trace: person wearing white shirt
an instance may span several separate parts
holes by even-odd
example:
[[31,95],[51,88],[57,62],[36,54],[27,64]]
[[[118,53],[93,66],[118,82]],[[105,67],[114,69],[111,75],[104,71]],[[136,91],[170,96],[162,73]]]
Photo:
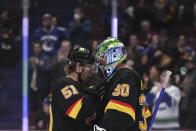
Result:
[[[178,121],[179,117],[179,105],[181,97],[180,90],[179,88],[175,86],[170,84],[171,79],[170,81],[169,79],[168,85],[163,96],[159,107],[152,127],[154,129],[172,130],[170,129],[178,129],[180,126]],[[152,106],[152,110],[154,110],[155,107],[160,94],[161,88],[162,88],[162,84],[158,82],[153,84],[155,85],[151,90],[146,96],[146,103],[150,106]],[[165,73],[166,72],[163,72],[160,77],[161,81],[164,79]]]

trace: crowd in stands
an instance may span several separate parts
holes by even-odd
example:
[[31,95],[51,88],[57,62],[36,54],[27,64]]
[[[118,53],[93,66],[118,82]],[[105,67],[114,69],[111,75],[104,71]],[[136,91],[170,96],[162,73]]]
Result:
[[[165,128],[180,129],[196,129],[195,121],[196,111],[196,57],[195,53],[196,37],[196,0],[190,0],[122,0],[118,2],[118,11],[119,33],[118,37],[125,45],[127,49],[127,62],[130,67],[135,69],[141,76],[143,80],[143,85],[145,89],[146,103],[153,110],[161,88],[161,82],[165,74],[164,73],[165,70],[171,70],[173,74],[162,100],[153,127],[155,129]],[[50,93],[56,81],[67,75],[64,72],[64,67],[69,53],[72,48],[76,48],[80,46],[89,48],[95,54],[97,46],[100,42],[111,34],[111,0],[78,0],[78,8],[73,9],[73,20],[65,27],[57,16],[52,16],[50,12],[43,14],[42,21],[42,27],[35,29],[31,36],[31,48],[32,52],[29,58],[29,96],[30,108],[31,128],[42,129],[46,129],[49,121],[49,101]],[[6,101],[6,93],[4,93],[9,79],[9,73],[11,68],[17,64],[18,54],[15,44],[17,40],[17,33],[13,30],[14,26],[9,19],[7,12],[3,11],[0,18],[0,60],[5,62],[0,62],[0,89],[2,94],[0,100],[2,106]]]
[[0,62],[1,60],[0,65],[0,115],[3,116],[7,114],[6,106],[8,97],[7,94],[7,89],[11,80],[11,72],[12,70],[16,65],[18,61],[20,55],[19,50],[18,43],[20,40],[19,35],[21,34],[17,34],[18,30],[17,26],[19,27],[17,22],[12,21],[16,18],[12,17],[11,18],[10,12],[7,10],[2,10],[0,14]]

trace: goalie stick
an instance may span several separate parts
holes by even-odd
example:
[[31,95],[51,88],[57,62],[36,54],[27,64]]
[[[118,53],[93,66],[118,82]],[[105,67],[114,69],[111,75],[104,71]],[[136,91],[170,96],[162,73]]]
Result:
[[164,81],[163,86],[160,93],[159,97],[157,101],[156,106],[153,113],[149,128],[148,127],[148,131],[150,131],[151,128],[153,124],[156,114],[160,104],[160,102],[164,93],[165,89],[167,86],[169,78],[172,73],[171,71],[166,71],[166,75]]

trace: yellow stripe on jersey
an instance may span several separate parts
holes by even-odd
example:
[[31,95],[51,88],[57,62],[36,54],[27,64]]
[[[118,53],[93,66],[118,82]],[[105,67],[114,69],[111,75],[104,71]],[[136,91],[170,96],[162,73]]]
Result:
[[50,104],[49,108],[50,120],[49,127],[49,131],[52,131],[53,123],[53,121],[52,108]]
[[152,115],[149,109],[148,108],[147,106],[145,109],[145,117],[147,118],[151,116]]
[[134,121],[135,121],[135,112],[134,108],[130,105],[126,103],[119,101],[114,100],[110,100],[106,107],[104,112],[105,112],[106,114],[107,110],[111,109],[119,111],[127,114],[131,116]]
[[144,90],[143,83],[141,79],[141,90]]
[[66,113],[68,116],[74,118],[75,120],[82,106],[82,103],[83,97],[81,98],[74,103],[73,104],[67,111]]

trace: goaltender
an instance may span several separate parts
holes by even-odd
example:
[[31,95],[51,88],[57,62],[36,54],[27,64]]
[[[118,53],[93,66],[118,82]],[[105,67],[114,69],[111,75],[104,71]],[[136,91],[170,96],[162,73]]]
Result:
[[107,81],[105,86],[106,90],[106,94],[101,101],[101,105],[97,113],[97,121],[94,127],[94,131],[146,131],[148,127],[148,122],[147,118],[151,117],[151,113],[145,105],[144,100],[144,90],[141,79],[137,72],[127,66],[126,61],[126,48],[123,46],[125,45],[115,38],[108,38],[102,42],[98,47],[97,54],[97,62],[101,70],[106,73]]

